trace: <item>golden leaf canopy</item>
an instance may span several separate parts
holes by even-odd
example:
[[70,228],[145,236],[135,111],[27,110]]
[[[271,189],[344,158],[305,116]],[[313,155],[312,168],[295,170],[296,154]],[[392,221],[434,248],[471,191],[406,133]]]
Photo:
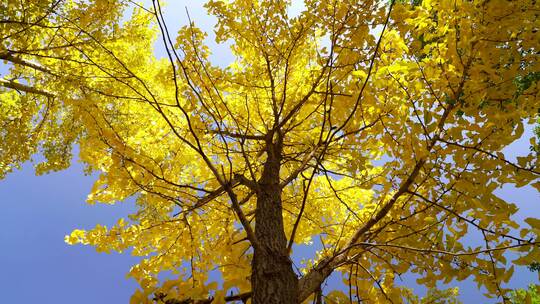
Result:
[[[504,149],[523,137],[535,148],[537,140],[525,131],[536,121],[540,107],[539,26],[540,4],[536,1],[366,1],[306,0],[300,14],[289,15],[292,1],[209,1],[204,5],[210,14],[217,17],[216,42],[229,45],[234,61],[228,65],[212,61],[206,32],[190,20],[180,29],[164,22],[163,11],[169,8],[155,0],[144,5],[122,0],[62,1],[10,1],[0,5],[0,56],[9,70],[0,77],[0,178],[39,152],[46,159],[35,168],[37,173],[68,168],[74,144],[88,171],[100,173],[87,201],[113,204],[134,196],[138,210],[112,227],[97,225],[93,230],[74,230],[65,242],[93,245],[99,251],[127,251],[144,258],[128,272],[142,287],[132,296],[131,303],[185,303],[224,302],[233,299],[232,292],[249,297],[254,251],[267,246],[257,227],[263,213],[258,213],[271,164],[277,164],[276,190],[286,245],[281,252],[295,263],[299,302],[318,299],[322,282],[334,271],[341,272],[350,292],[322,290],[329,304],[369,298],[373,303],[424,302],[396,281],[395,277],[408,272],[419,274],[418,282],[434,289],[438,283],[471,277],[493,297],[506,300],[509,290],[503,286],[512,277],[513,264],[526,265],[540,259],[538,218],[530,218],[522,225],[513,218],[519,207],[496,196],[503,185],[540,187],[538,150],[525,150],[516,160]],[[428,297],[454,300],[456,290],[431,290]],[[154,55],[155,43],[165,46],[165,58]],[[173,278],[157,279],[163,272],[172,272]]]

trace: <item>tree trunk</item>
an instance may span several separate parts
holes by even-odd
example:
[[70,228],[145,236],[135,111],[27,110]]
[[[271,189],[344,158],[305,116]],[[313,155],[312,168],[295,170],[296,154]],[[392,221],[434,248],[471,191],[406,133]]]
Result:
[[281,190],[279,184],[280,158],[281,148],[279,144],[268,147],[268,156],[261,179],[259,180],[260,190],[257,196],[257,200],[255,228],[255,235],[260,248],[256,248],[253,255],[251,280],[253,295],[252,293],[252,304],[298,304],[298,279],[292,268],[292,262],[289,258],[287,250],[287,240],[284,230],[282,213]]

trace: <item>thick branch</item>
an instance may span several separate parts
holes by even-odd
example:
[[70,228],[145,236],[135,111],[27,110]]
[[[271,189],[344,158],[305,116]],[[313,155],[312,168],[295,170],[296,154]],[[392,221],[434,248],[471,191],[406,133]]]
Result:
[[[377,214],[364,224],[353,236],[346,247],[335,254],[332,258],[319,262],[316,267],[303,278],[299,282],[300,290],[300,294],[306,298],[300,297],[300,301],[304,300],[315,291],[318,286],[331,274],[333,270],[346,260],[347,252],[353,247],[358,245],[357,243],[363,235],[367,232],[381,220],[383,219],[402,195],[410,192],[409,188],[413,183],[423,166],[427,160],[427,155],[417,161],[413,169],[406,179],[401,184],[398,190],[382,208],[377,213]],[[434,135],[426,148],[428,155],[442,135],[445,123],[449,115],[454,109],[456,105],[454,104],[446,108],[439,121]]]
[[233,138],[245,139],[258,140],[265,140],[267,136],[263,135],[243,134],[231,132],[224,130],[207,130],[207,133],[214,134],[222,135]]
[[23,91],[23,92],[41,95],[52,98],[56,96],[55,95],[49,92],[42,90],[26,85],[2,78],[0,78],[0,86],[12,89],[19,91]]
[[[197,300],[189,299],[184,299],[180,300],[176,299],[171,299],[165,300],[167,294],[156,294],[153,300],[160,300],[167,304],[209,304],[213,302],[215,298],[201,299]],[[252,296],[252,292],[247,292],[238,294],[224,297],[225,302],[242,301],[244,304]]]
[[9,62],[23,66],[32,68],[49,74],[53,74],[52,71],[45,67],[37,63],[26,60],[19,57],[14,56],[9,53],[4,53],[0,54],[0,60],[4,60]]

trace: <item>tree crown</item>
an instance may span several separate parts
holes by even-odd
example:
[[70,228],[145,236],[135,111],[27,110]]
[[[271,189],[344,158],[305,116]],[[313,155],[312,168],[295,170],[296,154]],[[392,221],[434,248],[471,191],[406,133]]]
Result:
[[[539,259],[537,239],[540,221],[529,217],[524,228],[511,218],[518,206],[498,198],[494,191],[508,183],[519,187],[530,185],[540,190],[538,153],[534,149],[513,161],[503,149],[524,135],[524,126],[535,122],[540,104],[538,49],[538,4],[534,1],[350,1],[304,1],[305,10],[296,16],[288,16],[289,1],[207,1],[208,13],[217,16],[216,41],[230,44],[234,62],[225,68],[210,60],[205,33],[191,21],[174,34],[164,21],[161,4],[156,0],[148,8],[128,1],[37,1],[24,4],[10,0],[2,9],[0,58],[9,63],[9,75],[1,80],[0,177],[40,151],[47,159],[36,167],[38,173],[67,168],[73,144],[79,145],[81,161],[100,174],[87,201],[111,204],[135,196],[138,211],[109,228],[99,225],[89,231],[75,230],[65,241],[93,245],[100,251],[126,251],[146,258],[128,272],[142,287],[132,298],[133,303],[184,301],[224,301],[238,299],[228,295],[232,289],[247,299],[251,290],[259,251],[288,261],[299,245],[311,245],[313,252],[296,268],[298,301],[321,297],[320,286],[333,271],[341,272],[350,289],[349,296],[336,290],[323,295],[331,302],[366,299],[376,302],[401,302],[415,299],[406,288],[394,284],[394,278],[409,271],[420,275],[418,282],[429,287],[471,276],[492,295],[505,300],[509,291],[501,285],[511,278],[514,264],[525,265]],[[166,57],[159,59],[152,52],[156,39],[165,46]],[[160,283],[157,274],[170,270],[177,276]],[[222,283],[208,282],[210,272],[218,269]],[[504,254],[513,248],[520,257],[510,262]],[[475,234],[482,242],[469,245],[464,238]]]

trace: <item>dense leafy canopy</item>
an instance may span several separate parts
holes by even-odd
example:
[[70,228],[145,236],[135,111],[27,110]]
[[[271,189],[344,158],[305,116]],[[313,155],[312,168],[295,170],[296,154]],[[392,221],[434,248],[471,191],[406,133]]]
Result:
[[[342,272],[348,292],[322,290],[328,304],[360,299],[375,303],[423,302],[394,280],[408,271],[419,275],[419,283],[435,289],[437,283],[472,278],[492,296],[506,302],[509,291],[503,287],[513,274],[513,264],[526,265],[540,259],[540,219],[528,218],[523,228],[511,218],[518,206],[496,196],[495,191],[505,185],[540,187],[540,157],[534,148],[513,160],[503,149],[524,136],[524,128],[536,121],[540,106],[539,3],[533,0],[443,1],[365,1],[305,0],[305,11],[289,17],[290,1],[208,1],[205,8],[218,18],[216,41],[230,44],[235,61],[225,68],[210,60],[205,33],[192,22],[174,34],[163,20],[159,1],[146,6],[122,0],[62,1],[39,0],[25,1],[8,0],[0,3],[0,56],[11,69],[0,80],[0,178],[39,151],[47,159],[36,166],[37,174],[68,167],[74,143],[89,172],[100,172],[87,201],[112,204],[135,196],[138,211],[111,227],[99,225],[89,231],[75,230],[65,241],[93,245],[100,251],[127,251],[145,258],[128,272],[142,287],[131,297],[132,304],[192,299],[220,303],[252,290],[250,277],[255,249],[266,246],[257,225],[266,216],[257,200],[273,185],[280,196],[277,239],[287,255],[308,244],[313,251],[296,264],[299,301],[321,297],[320,286],[332,271]],[[167,58],[156,58],[152,50],[157,38],[166,46]],[[265,184],[267,172],[277,172],[279,184]],[[430,296],[455,297],[455,290],[433,291]],[[174,273],[173,278],[158,281],[158,273]],[[222,280],[210,283],[210,274],[219,272]],[[531,147],[538,146],[535,137],[530,138]],[[513,261],[504,254],[513,249]]]
[[523,289],[519,289],[512,291],[510,295],[511,303],[516,304],[524,303],[527,304],[536,304],[540,303],[540,295],[538,292],[537,288],[534,284],[530,284],[532,285],[529,285],[527,290]]

